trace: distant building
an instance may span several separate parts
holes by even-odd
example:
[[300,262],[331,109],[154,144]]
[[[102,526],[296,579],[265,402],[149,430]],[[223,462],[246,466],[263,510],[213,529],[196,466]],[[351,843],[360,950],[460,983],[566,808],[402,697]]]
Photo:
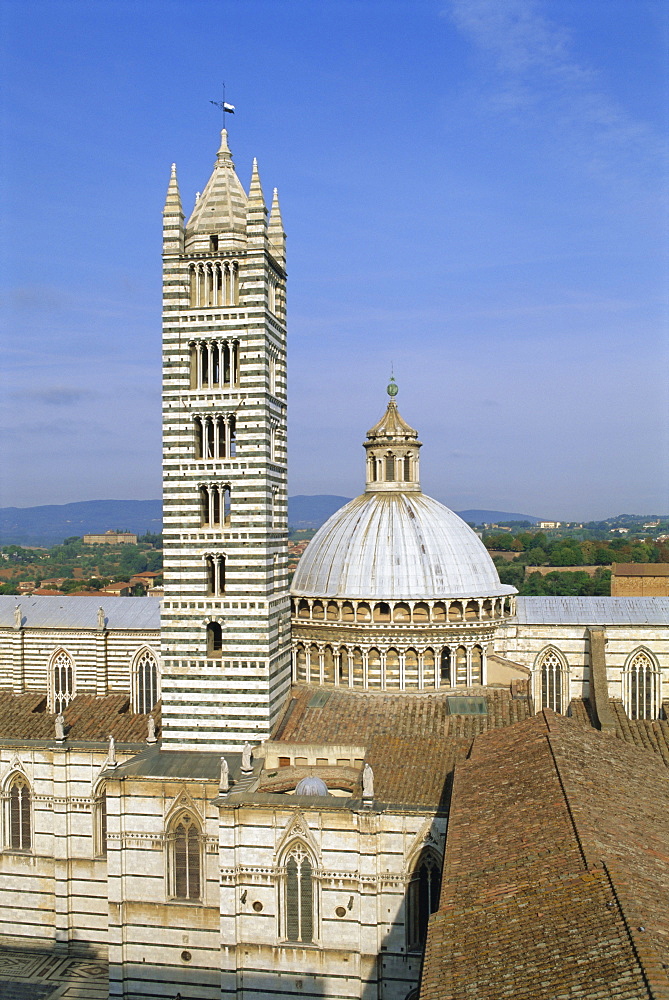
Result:
[[83,537],[84,544],[92,545],[107,544],[113,545],[124,544],[137,544],[138,535],[128,532],[121,532],[109,530],[103,534],[85,534]]
[[540,521],[537,526],[541,529],[556,529],[561,526],[562,522],[558,521]]
[[629,563],[618,563],[612,565],[611,592],[611,597],[646,597],[669,596],[669,563],[651,563],[647,564]]
[[117,583],[112,583],[101,589],[100,593],[105,594],[122,597],[130,596],[132,592],[132,585],[128,582],[115,582]]

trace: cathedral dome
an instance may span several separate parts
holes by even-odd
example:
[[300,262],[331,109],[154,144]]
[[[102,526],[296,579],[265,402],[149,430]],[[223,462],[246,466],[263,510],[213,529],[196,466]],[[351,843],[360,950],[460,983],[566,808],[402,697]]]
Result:
[[325,796],[329,795],[328,787],[322,779],[315,775],[311,775],[301,779],[295,789],[295,795],[318,796]]
[[365,441],[367,476],[365,493],[345,505],[319,529],[307,547],[298,565],[291,588],[292,596],[299,598],[331,598],[375,600],[436,600],[444,598],[496,598],[516,593],[515,588],[501,584],[493,561],[479,537],[458,515],[437,501],[422,493],[419,480],[419,434],[399,415],[395,398],[399,389],[392,378],[387,390],[390,399],[383,417],[369,430]]
[[318,531],[305,550],[294,576],[291,592],[296,597],[381,599],[436,599],[448,597],[492,597],[513,594],[516,588],[501,585],[494,563],[478,536],[458,515],[437,501],[419,492],[372,492],[357,497],[334,514]]

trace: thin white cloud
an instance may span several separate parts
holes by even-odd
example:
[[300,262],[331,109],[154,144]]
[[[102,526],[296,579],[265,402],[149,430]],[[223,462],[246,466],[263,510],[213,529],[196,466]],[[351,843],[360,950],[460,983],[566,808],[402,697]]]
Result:
[[571,154],[577,146],[593,172],[602,175],[618,174],[626,155],[635,160],[657,156],[664,147],[649,124],[635,119],[621,104],[609,95],[597,69],[575,58],[570,30],[546,15],[544,0],[450,0],[441,14],[449,17],[461,33],[490,58],[493,75],[487,95],[487,103],[496,113],[521,115],[526,124],[541,119],[549,129],[552,124],[568,144]]

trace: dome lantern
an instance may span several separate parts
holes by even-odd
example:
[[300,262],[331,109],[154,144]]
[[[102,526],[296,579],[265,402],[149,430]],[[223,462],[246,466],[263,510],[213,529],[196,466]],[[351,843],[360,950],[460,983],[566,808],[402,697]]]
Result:
[[392,376],[387,389],[389,400],[386,411],[380,421],[369,430],[364,444],[367,454],[366,492],[421,492],[419,472],[419,450],[422,445],[418,440],[418,432],[406,423],[399,413],[395,399],[399,390]]

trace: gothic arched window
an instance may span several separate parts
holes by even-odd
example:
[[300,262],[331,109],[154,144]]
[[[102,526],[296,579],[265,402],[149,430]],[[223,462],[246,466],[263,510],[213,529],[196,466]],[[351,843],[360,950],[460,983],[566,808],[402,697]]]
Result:
[[408,887],[407,902],[407,947],[411,950],[423,949],[425,943],[429,916],[438,908],[441,883],[441,861],[431,850],[421,855],[415,867]]
[[170,895],[177,899],[195,900],[201,898],[201,839],[199,826],[190,814],[182,814],[172,826],[170,838]]
[[549,650],[544,653],[539,666],[541,689],[541,708],[549,708],[558,713],[562,713],[564,709],[564,680],[565,670],[563,662],[555,650]]
[[313,867],[310,857],[302,845],[296,844],[289,851],[285,865],[285,932],[287,940],[299,942],[312,942],[314,935],[314,892]]
[[62,649],[56,652],[51,665],[51,709],[54,714],[59,714],[63,712],[74,696],[74,665],[72,659],[66,651]]
[[146,714],[150,712],[159,699],[158,667],[156,658],[150,650],[146,649],[139,654],[136,660],[133,673],[133,710],[139,714]]
[[10,788],[9,801],[9,846],[15,850],[28,851],[32,847],[31,798],[30,787],[27,780],[21,776],[17,776],[13,781]]
[[658,719],[660,702],[660,673],[650,655],[643,650],[639,650],[632,655],[626,666],[623,676],[623,698],[625,709],[630,719]]

